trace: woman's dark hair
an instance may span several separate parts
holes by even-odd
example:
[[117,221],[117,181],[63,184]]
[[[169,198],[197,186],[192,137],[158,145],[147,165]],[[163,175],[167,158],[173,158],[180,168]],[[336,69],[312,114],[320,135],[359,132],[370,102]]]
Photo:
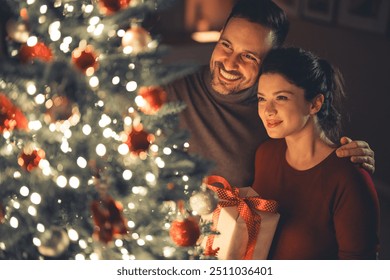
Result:
[[273,31],[274,35],[273,46],[275,48],[281,47],[285,40],[287,36],[289,28],[289,23],[286,15],[284,11],[271,0],[238,0],[234,6],[228,18],[225,23],[225,27],[231,18],[242,18],[246,19],[251,22],[257,23]]
[[303,89],[305,93],[305,99],[310,102],[319,94],[324,94],[324,102],[320,110],[317,114],[320,125],[328,139],[335,143],[339,141],[342,126],[341,121],[341,105],[342,101],[345,96],[344,87],[344,81],[340,72],[327,61],[318,57],[312,53],[299,48],[282,48],[271,50],[262,63],[261,74],[270,73],[274,73],[282,75],[291,83]]

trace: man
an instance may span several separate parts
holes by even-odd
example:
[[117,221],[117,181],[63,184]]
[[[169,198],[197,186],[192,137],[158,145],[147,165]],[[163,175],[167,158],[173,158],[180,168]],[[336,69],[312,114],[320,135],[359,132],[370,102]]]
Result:
[[[256,95],[258,75],[262,60],[270,49],[281,47],[287,35],[289,25],[285,13],[275,4],[269,0],[242,0],[237,2],[227,20],[212,54],[209,67],[203,67],[197,72],[175,81],[165,87],[171,101],[179,100],[185,102],[187,107],[181,114],[181,125],[190,132],[190,151],[212,160],[217,164],[210,174],[223,176],[233,186],[240,187],[251,186],[253,179],[255,152],[259,144],[267,138],[264,128],[258,116]],[[374,165],[373,152],[365,141],[355,141],[338,149],[337,155],[345,157],[352,156],[351,160],[362,164],[369,171],[374,172]],[[342,145],[350,142],[349,138],[343,138]]]

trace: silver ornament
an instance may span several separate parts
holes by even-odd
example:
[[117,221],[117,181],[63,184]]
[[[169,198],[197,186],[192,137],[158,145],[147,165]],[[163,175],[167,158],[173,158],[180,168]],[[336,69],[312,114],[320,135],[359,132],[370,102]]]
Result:
[[214,211],[217,205],[218,201],[218,199],[214,192],[210,190],[206,189],[207,190],[202,190],[192,195],[189,200],[190,205],[193,211],[200,215],[205,215],[209,214]]

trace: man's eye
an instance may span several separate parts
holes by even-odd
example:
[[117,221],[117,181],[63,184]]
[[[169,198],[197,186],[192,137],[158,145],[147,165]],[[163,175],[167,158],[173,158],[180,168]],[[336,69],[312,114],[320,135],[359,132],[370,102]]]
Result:
[[277,96],[277,100],[287,100],[289,99],[285,96]]
[[227,48],[230,48],[230,44],[224,41],[221,42],[222,46],[223,46]]

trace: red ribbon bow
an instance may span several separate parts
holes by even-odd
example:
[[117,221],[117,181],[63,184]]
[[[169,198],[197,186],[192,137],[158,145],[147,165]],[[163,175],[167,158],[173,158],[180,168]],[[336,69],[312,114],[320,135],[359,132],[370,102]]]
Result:
[[[238,215],[243,218],[246,224],[248,231],[248,242],[245,255],[243,259],[247,260],[252,259],[258,235],[260,229],[261,217],[255,210],[265,211],[273,213],[277,213],[277,205],[276,201],[263,199],[258,196],[248,197],[239,197],[239,189],[231,187],[229,183],[222,177],[218,176],[208,176],[205,180],[207,187],[217,193],[220,200],[216,209],[213,213],[213,224],[216,229],[219,217],[222,208],[227,207],[237,207]],[[212,247],[215,235],[210,235],[207,241],[205,251],[205,255],[215,255],[220,248],[212,249]],[[217,183],[222,184],[223,188],[213,186],[211,185]]]

